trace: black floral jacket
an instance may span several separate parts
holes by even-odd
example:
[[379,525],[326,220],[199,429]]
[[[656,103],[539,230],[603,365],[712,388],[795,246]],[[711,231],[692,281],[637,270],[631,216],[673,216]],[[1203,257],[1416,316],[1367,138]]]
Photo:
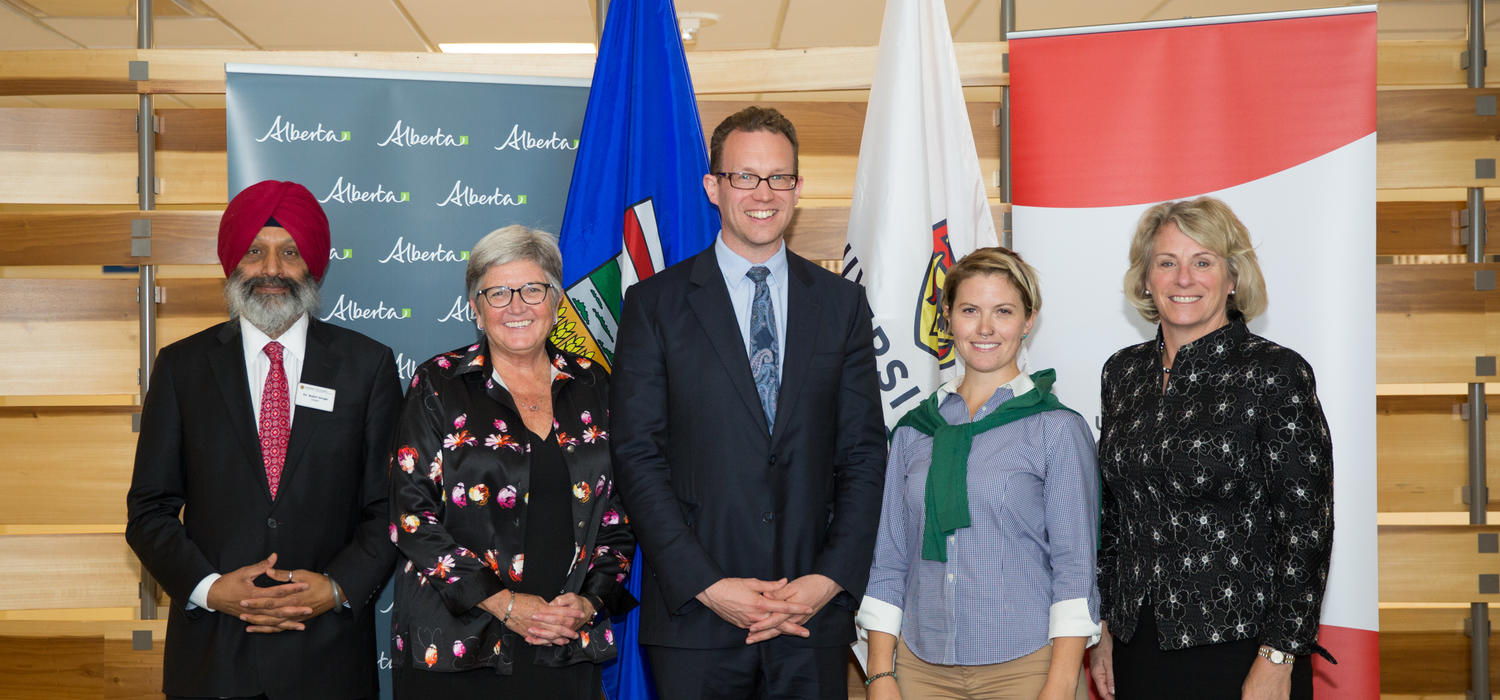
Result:
[[1102,377],[1102,429],[1098,459],[1105,483],[1098,579],[1105,617],[1114,636],[1129,642],[1141,614],[1155,614],[1164,650],[1252,638],[1299,656],[1321,650],[1316,641],[1332,542],[1332,444],[1309,364],[1296,353],[1250,333],[1243,323],[1236,321],[1180,348],[1163,392],[1159,339],[1120,350],[1106,362]]
[[[493,379],[484,342],[432,358],[417,368],[400,416],[391,464],[391,538],[403,555],[397,570],[392,640],[394,664],[443,672],[491,666],[509,674],[515,646],[526,642],[476,605],[524,576],[524,544],[530,460],[525,444],[525,427],[509,393]],[[549,344],[548,352],[557,373],[552,383],[555,433],[571,476],[575,550],[564,591],[597,595],[611,615],[629,611],[636,603],[623,586],[635,544],[615,488],[608,447],[608,372],[587,359],[562,352]],[[600,615],[570,645],[537,647],[538,663],[555,666],[613,658],[616,649],[608,615]]]

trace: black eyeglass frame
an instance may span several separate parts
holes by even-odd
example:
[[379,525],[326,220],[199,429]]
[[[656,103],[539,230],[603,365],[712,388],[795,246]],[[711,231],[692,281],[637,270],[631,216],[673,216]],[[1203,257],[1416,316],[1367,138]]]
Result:
[[[776,191],[790,191],[796,188],[800,180],[800,175],[794,173],[790,174],[781,173],[768,176],[761,176],[754,173],[744,172],[732,172],[727,171],[714,173],[715,176],[725,178],[733,189],[749,191],[757,189],[762,181],[766,183],[769,189]],[[756,178],[755,185],[748,187],[743,187],[737,184],[738,180],[735,176],[743,176]],[[774,185],[771,178],[790,178],[790,186],[778,188]]]
[[[556,287],[550,283],[544,282],[529,282],[522,285],[518,290],[502,285],[492,287],[479,290],[478,295],[485,300],[490,307],[496,309],[502,309],[508,307],[518,296],[526,305],[539,305],[545,301],[549,292]],[[531,301],[526,298],[526,289],[540,286],[543,291],[540,297],[535,301]],[[491,299],[491,292],[506,292],[506,298],[503,303],[497,304]]]

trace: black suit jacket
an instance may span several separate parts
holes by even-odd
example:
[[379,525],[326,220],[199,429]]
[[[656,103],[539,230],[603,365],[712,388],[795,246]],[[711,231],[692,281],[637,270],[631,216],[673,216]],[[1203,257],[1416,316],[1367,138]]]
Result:
[[[332,412],[297,406],[277,498],[271,499],[260,452],[238,320],[231,320],[162,349],[145,402],[128,505],[127,541],[171,598],[165,655],[164,692],[170,695],[218,697],[266,694],[270,699],[374,697],[376,678],[372,602],[391,571],[396,553],[388,538],[387,469],[389,442],[400,396],[392,350],[360,334],[311,319],[301,381],[336,391]],[[352,606],[309,619],[304,630],[265,635],[245,633],[246,624],[228,615],[185,609],[191,590],[209,573],[226,573],[262,559],[277,552],[277,568],[324,571],[338,582]]]
[[827,646],[848,644],[854,637],[852,618],[867,581],[881,501],[886,445],[878,394],[870,312],[862,288],[788,252],[787,332],[774,430],[770,430],[754,387],[744,343],[713,247],[631,287],[624,304],[612,376],[612,413],[617,479],[651,575],[643,585],[641,641],[646,644],[693,648],[742,647],[746,634],[694,599],[697,594],[722,577],[793,578],[814,573],[826,575],[846,589],[807,624],[812,637],[792,643]]

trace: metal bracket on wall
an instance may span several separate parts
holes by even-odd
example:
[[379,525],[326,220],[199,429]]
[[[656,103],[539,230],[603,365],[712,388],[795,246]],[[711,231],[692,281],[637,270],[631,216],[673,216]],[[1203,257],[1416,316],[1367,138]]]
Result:
[[1466,636],[1471,638],[1478,637],[1487,638],[1490,634],[1490,628],[1487,620],[1484,621],[1483,628],[1476,633],[1474,622],[1474,618],[1470,617],[1466,617],[1464,621],[1464,632]]
[[1475,359],[1475,376],[1496,376],[1496,356],[1477,356]]
[[136,81],[144,81],[149,80],[149,61],[130,61],[128,65],[128,70],[129,80]]
[[132,650],[137,651],[150,651],[153,646],[153,635],[152,630],[147,629],[145,630],[132,630]]
[[1480,95],[1475,98],[1475,108],[1477,116],[1495,116],[1497,113],[1497,95]]
[[[1472,487],[1468,485],[1461,486],[1461,502],[1466,505],[1469,505],[1473,503],[1473,498]],[[1482,502],[1488,504],[1489,502],[1489,491],[1487,485],[1484,490],[1484,498]]]
[[1474,175],[1475,179],[1494,179],[1496,176],[1496,159],[1490,158],[1482,158],[1474,160]]
[[1478,577],[1478,593],[1481,595],[1493,595],[1500,594],[1500,574],[1480,574]]
[[1474,274],[1474,287],[1476,291],[1489,291],[1496,289],[1496,272],[1493,270],[1477,270]]
[[[1469,54],[1467,51],[1460,54],[1460,69],[1467,70],[1470,66],[1470,59]],[[1481,53],[1482,57],[1482,65],[1487,66],[1488,65],[1487,58],[1487,49]]]
[[131,220],[131,242],[130,253],[131,257],[149,257],[151,253],[151,220],[146,218],[139,218]]

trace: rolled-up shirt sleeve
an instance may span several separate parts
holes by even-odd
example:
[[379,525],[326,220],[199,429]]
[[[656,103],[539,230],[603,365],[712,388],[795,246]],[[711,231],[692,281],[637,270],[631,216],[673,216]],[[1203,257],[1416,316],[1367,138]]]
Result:
[[1046,437],[1046,474],[1043,489],[1046,512],[1046,523],[1052,582],[1052,603],[1049,610],[1049,638],[1068,636],[1088,637],[1090,646],[1097,642],[1100,633],[1099,594],[1095,573],[1099,511],[1099,474],[1092,434],[1083,418],[1059,412],[1053,415],[1066,415],[1069,419],[1056,421]]
[[883,490],[882,506],[869,582],[856,619],[862,638],[866,629],[900,636],[907,576],[910,565],[908,549],[908,520],[905,505],[907,464],[913,443],[921,434],[910,428],[900,428],[895,433],[889,453]]

